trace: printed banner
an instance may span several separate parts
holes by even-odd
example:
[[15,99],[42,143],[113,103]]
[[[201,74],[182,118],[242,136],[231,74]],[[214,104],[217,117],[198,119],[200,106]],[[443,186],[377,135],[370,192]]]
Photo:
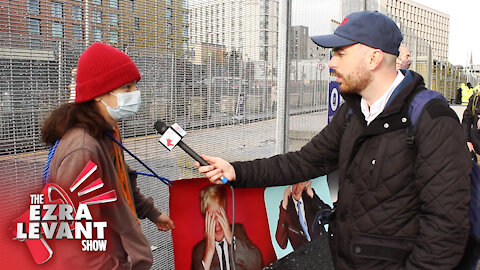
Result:
[[[328,187],[324,176],[311,181],[307,181],[291,186],[285,186],[266,188],[247,188],[235,189],[234,194],[235,202],[232,201],[232,190],[226,185],[212,185],[206,178],[194,179],[185,179],[174,182],[170,189],[170,217],[175,221],[176,227],[172,232],[175,265],[176,269],[202,269],[202,264],[210,263],[211,267],[218,267],[224,258],[219,254],[226,254],[226,261],[230,261],[230,242],[233,242],[235,263],[237,267],[245,267],[245,269],[260,269],[281,258],[308,241],[306,236],[308,231],[309,238],[313,239],[328,228],[321,224],[314,227],[315,219],[319,220],[322,215],[323,211],[328,211],[332,204]],[[304,203],[300,208],[301,219],[298,215],[292,197]],[[219,246],[222,240],[227,241],[225,247],[228,251],[223,251]],[[213,254],[205,256],[209,243]],[[232,221],[235,225],[233,234],[234,237],[230,237]],[[235,205],[235,220],[233,221],[233,205]],[[304,227],[300,226],[300,220],[304,221]],[[286,210],[282,204],[285,198]],[[225,196],[224,204],[220,197]]]

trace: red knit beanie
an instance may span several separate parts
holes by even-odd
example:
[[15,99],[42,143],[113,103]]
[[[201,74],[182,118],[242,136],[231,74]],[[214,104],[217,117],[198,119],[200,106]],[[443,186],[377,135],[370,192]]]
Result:
[[91,100],[96,97],[109,92],[131,82],[140,80],[141,76],[135,63],[123,52],[113,47],[103,43],[96,42],[83,52],[78,61],[76,80],[76,93],[75,102],[83,102]]

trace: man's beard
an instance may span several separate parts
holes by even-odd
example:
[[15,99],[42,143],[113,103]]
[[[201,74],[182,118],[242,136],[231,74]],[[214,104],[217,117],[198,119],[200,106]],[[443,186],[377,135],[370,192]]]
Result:
[[359,94],[369,85],[371,81],[371,77],[365,68],[360,68],[355,72],[350,74],[344,75],[337,73],[336,74],[340,75],[341,79],[341,84],[340,82],[339,87],[342,93],[346,93]]

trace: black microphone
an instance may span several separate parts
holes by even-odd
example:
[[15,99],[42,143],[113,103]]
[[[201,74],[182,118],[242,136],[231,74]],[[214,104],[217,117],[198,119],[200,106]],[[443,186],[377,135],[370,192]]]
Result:
[[[206,161],[199,155],[187,145],[180,139],[176,145],[177,145],[181,148],[189,155],[195,160],[199,162],[202,166],[204,166],[211,165]],[[154,127],[157,131],[159,134],[163,135],[170,127],[164,122],[160,120],[157,120],[154,125]],[[221,180],[224,184],[228,182],[227,178],[223,177],[222,175]],[[180,134],[179,137],[181,138]]]

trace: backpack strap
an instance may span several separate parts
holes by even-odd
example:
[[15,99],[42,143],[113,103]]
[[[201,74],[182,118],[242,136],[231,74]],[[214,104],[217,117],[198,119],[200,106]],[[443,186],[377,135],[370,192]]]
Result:
[[353,114],[353,110],[350,108],[349,108],[345,116],[345,119],[343,125],[343,130],[345,130],[349,123]]
[[410,147],[414,147],[415,143],[414,134],[415,136],[417,122],[425,106],[429,103],[434,100],[441,100],[447,104],[449,104],[442,95],[438,92],[430,90],[424,89],[414,94],[412,98],[408,101],[406,106],[409,120],[410,120],[410,124],[407,128],[407,133],[406,144]]

